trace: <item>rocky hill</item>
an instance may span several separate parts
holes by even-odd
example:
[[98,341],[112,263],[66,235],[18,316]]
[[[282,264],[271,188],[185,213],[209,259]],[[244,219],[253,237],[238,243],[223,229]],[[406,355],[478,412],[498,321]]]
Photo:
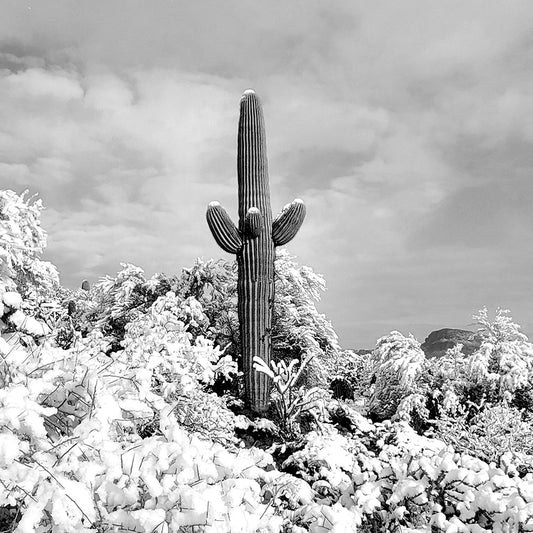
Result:
[[448,349],[453,347],[460,343],[463,345],[462,351],[465,355],[469,355],[475,351],[481,344],[481,339],[477,333],[467,330],[448,328],[444,328],[439,330],[431,332],[425,340],[421,347],[427,357],[441,357]]

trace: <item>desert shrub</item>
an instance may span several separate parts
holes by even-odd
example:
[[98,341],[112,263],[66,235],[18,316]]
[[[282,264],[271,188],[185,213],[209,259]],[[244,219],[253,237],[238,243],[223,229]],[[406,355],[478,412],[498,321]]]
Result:
[[40,257],[46,245],[46,233],[40,225],[40,214],[43,208],[42,202],[34,197],[28,197],[28,191],[24,191],[20,196],[11,190],[1,190],[0,195],[0,279],[6,284],[7,289],[16,290],[20,293],[28,306],[33,303],[36,305],[54,294],[60,284],[57,270],[51,263],[42,261]]
[[484,532],[529,530],[533,523],[533,496],[531,492],[532,474],[528,474],[523,478],[517,477],[515,466],[507,455],[498,467],[466,454],[460,454],[440,440],[421,437],[404,423],[371,424],[363,418],[354,422],[355,432],[351,435],[342,435],[333,430],[328,433],[306,435],[304,447],[290,456],[286,462],[297,475],[306,481],[316,493],[312,503],[299,507],[293,514],[294,522],[312,532],[333,531],[344,527],[343,531],[405,531],[412,530],[433,532],[456,531]]
[[337,357],[333,359],[332,376],[330,387],[331,389],[335,380],[348,385],[353,393],[347,397],[368,397],[371,393],[372,385],[374,377],[374,365],[372,359],[371,354],[366,351],[342,350]]
[[40,225],[40,213],[43,208],[41,201],[27,195],[27,191],[19,195],[10,190],[0,191],[0,316],[3,332],[16,334],[23,343],[24,339],[20,335],[24,333],[35,336],[44,336],[50,329],[43,320],[49,313],[50,308],[56,305],[56,296],[59,286],[59,278],[56,268],[48,262],[42,261],[40,257],[46,245],[46,234]]
[[500,404],[484,408],[469,420],[465,414],[457,414],[453,416],[445,416],[436,422],[436,436],[445,442],[453,445],[457,451],[469,454],[489,462],[497,462],[504,453],[511,452],[515,454],[533,455],[533,443],[531,439],[533,432],[533,426],[531,418],[525,418],[523,412],[513,407]]
[[370,416],[377,420],[393,418],[409,422],[420,434],[439,425],[439,421],[462,420],[468,426],[475,417],[483,416],[483,410],[493,407],[516,407],[532,414],[531,394],[533,371],[533,346],[512,320],[508,311],[498,309],[493,320],[489,319],[487,310],[483,309],[474,317],[480,326],[479,333],[483,340],[479,348],[470,355],[464,355],[460,344],[450,349],[441,358],[425,359],[416,341],[395,332],[379,340],[371,358],[373,366],[370,374],[375,380],[374,389],[367,403],[367,409]]
[[429,412],[428,418],[434,420],[463,417],[467,425],[486,408],[501,406],[502,410],[508,406],[517,408],[533,414],[530,392],[533,381],[533,346],[520,331],[520,327],[512,321],[508,311],[497,310],[495,318],[491,321],[485,308],[473,317],[478,321],[483,340],[478,350],[468,356],[462,353],[460,344],[448,350],[442,358],[427,360],[417,381],[417,390],[426,395],[426,406]]
[[[307,266],[300,266],[283,250],[278,250],[275,262],[276,288],[273,318],[272,341],[273,358],[288,363],[293,359],[301,360],[309,353],[313,353],[314,357],[301,377],[302,382],[312,386],[318,385],[327,387],[332,378],[333,368],[341,352],[337,336],[327,318],[318,312],[316,305],[325,286],[324,279]],[[222,261],[197,261],[191,268],[183,269],[182,274],[174,279],[171,285],[176,295],[183,300],[192,297],[200,303],[207,320],[201,329],[193,332],[211,339],[233,356],[238,356],[240,344],[237,310],[237,269],[235,264]]]
[[[253,524],[253,530],[276,519],[271,508],[260,501],[261,468],[272,460],[257,450],[232,452],[213,441],[222,431],[221,420],[227,419],[227,433],[231,432],[232,415],[221,402],[216,406],[212,396],[203,393],[201,386],[231,367],[211,341],[192,338],[181,320],[190,312],[177,306],[175,298],[170,294],[157,301],[151,313],[135,320],[126,329],[124,350],[110,357],[105,354],[107,341],[102,333],[95,329],[68,351],[45,344],[30,352],[21,344],[14,345],[3,339],[1,344],[3,386],[0,392],[0,501],[5,502],[4,514],[12,518],[18,532],[108,531],[114,528],[153,531],[193,527],[207,529],[215,524],[229,531],[229,523]],[[141,438],[138,430],[154,419],[158,427],[153,435]],[[208,434],[216,426],[219,434]]]
[[374,388],[366,406],[367,411],[370,417],[379,421],[389,419],[395,415],[402,401],[411,394],[416,392],[416,383],[422,369],[425,358],[418,342],[413,336],[405,337],[400,332],[394,331],[388,335],[379,339],[371,358],[372,370],[371,374],[375,380]]
[[239,344],[239,328],[237,310],[237,267],[235,262],[229,262],[222,260],[210,260],[205,262],[198,259],[192,267],[182,269],[181,275],[176,278],[174,291],[176,295],[183,299],[193,298],[201,304],[204,313],[208,320],[203,329],[197,332],[213,340],[217,345],[225,349],[227,353],[237,356]]
[[474,316],[480,326],[480,332],[483,336],[484,340],[478,351],[469,358],[469,370],[472,381],[476,384],[496,393],[499,399],[513,402],[516,391],[532,385],[533,381],[533,344],[529,343],[527,336],[520,331],[520,326],[513,321],[508,310],[497,309],[494,319],[490,320],[487,309],[483,308],[478,314]]
[[146,314],[157,298],[167,293],[170,289],[170,282],[163,274],[156,274],[149,279],[145,277],[143,269],[132,264],[122,263],[122,269],[113,277],[107,275],[87,291],[81,290],[76,291],[74,300],[78,309],[76,329],[85,332],[95,328],[103,332],[108,339],[113,350],[118,350],[125,334],[126,326],[138,317]]

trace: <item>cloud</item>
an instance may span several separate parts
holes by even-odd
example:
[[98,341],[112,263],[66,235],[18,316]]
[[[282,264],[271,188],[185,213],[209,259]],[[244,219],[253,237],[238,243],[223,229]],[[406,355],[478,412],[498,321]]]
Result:
[[288,250],[326,276],[330,287],[321,306],[338,328],[345,345],[369,345],[391,325],[402,328],[468,323],[471,313],[484,304],[509,305],[519,321],[532,322],[526,286],[533,256],[525,245],[532,228],[530,210],[533,131],[531,93],[533,89],[533,6],[525,0],[503,8],[499,2],[416,0],[407,3],[348,1],[327,4],[319,1],[244,3],[239,1],[165,2],[98,0],[86,5],[57,0],[31,6],[8,0],[0,25],[0,116],[0,186],[38,191],[48,207],[42,223],[50,231],[48,258],[57,263],[67,284],[117,271],[120,260],[137,263],[149,272],[175,270],[192,262],[196,256],[230,258],[216,247],[206,228],[204,216],[206,203],[218,199],[234,217],[236,212],[236,132],[239,95],[247,86],[256,88],[264,103],[274,212],[295,197],[303,197],[308,206],[307,220]]
[[501,180],[474,187],[466,187],[455,192],[449,196],[422,220],[410,241],[412,245],[419,248],[434,247],[463,247],[498,249],[503,252],[521,245],[533,231],[533,214],[529,200],[533,188],[529,180],[514,180],[509,184]]
[[[156,251],[166,250],[166,244],[178,236],[177,248],[188,250],[183,260],[190,263],[199,253],[198,234],[205,233],[204,211],[212,193],[225,195],[224,172],[231,177],[233,168],[222,169],[218,163],[231,148],[233,134],[226,138],[221,127],[229,117],[229,107],[235,108],[235,98],[222,79],[219,83],[210,77],[182,76],[163,70],[136,71],[124,77],[110,72],[96,74],[56,67],[49,72],[31,67],[15,73],[5,69],[0,76],[1,113],[4,117],[2,144],[3,161],[0,167],[1,186],[37,191],[50,209],[43,214],[43,223],[50,231],[49,252],[63,272],[63,278],[68,284],[81,269],[86,277],[117,270],[119,261],[145,263],[147,258],[161,256]],[[216,172],[223,185],[209,186],[208,181],[214,181]],[[215,160],[203,156],[210,148],[218,156]],[[166,269],[178,267],[169,260],[162,260]],[[157,269],[157,263],[149,261],[152,269]],[[79,264],[74,268],[76,256]]]

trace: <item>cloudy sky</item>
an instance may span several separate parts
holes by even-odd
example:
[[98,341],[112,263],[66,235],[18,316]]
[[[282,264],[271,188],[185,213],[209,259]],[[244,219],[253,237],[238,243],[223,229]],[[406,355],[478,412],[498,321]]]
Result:
[[516,320],[533,335],[533,2],[476,0],[357,1],[147,0],[36,1],[0,0],[0,187],[38,192],[47,208],[41,219],[50,236],[46,258],[56,264],[67,287],[117,272],[120,262],[132,262],[150,273],[178,271],[198,258],[232,258],[217,247],[204,221],[207,202],[218,199],[236,217],[236,132],[240,94],[252,86],[264,103],[274,212],[297,196],[309,206],[306,222],[288,249],[302,263],[325,275],[329,288],[319,307],[332,321],[345,347],[370,347],[393,328],[423,338],[434,328],[469,325],[472,313],[483,306],[510,308]]

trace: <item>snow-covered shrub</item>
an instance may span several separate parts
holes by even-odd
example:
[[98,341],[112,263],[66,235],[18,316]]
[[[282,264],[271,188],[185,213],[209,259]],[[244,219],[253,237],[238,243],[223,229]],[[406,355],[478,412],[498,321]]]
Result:
[[370,395],[374,369],[371,354],[364,350],[357,352],[353,350],[342,350],[333,361],[333,366],[332,381],[337,380],[348,383],[355,397],[366,397]]
[[118,350],[124,337],[126,325],[136,318],[145,314],[156,300],[170,290],[170,282],[165,276],[157,274],[147,280],[142,268],[126,263],[121,263],[122,268],[114,277],[106,276],[91,287],[89,291],[79,290],[69,296],[69,299],[73,298],[79,309],[76,318],[76,329],[86,332],[94,328],[101,330],[109,339],[114,350]]
[[172,291],[156,300],[147,313],[139,316],[126,325],[123,343],[124,352],[119,356],[124,358],[131,364],[139,368],[156,369],[156,374],[163,396],[168,397],[171,393],[184,392],[197,387],[199,383],[212,383],[218,371],[227,374],[235,371],[235,365],[230,358],[223,356],[223,352],[208,339],[201,337],[194,338],[188,331],[189,324],[204,320],[203,310],[197,301],[191,298],[184,305]]
[[484,408],[468,421],[466,415],[445,416],[436,421],[437,436],[447,443],[453,444],[456,450],[478,457],[484,460],[497,462],[502,455],[507,452],[531,455],[533,460],[533,442],[531,438],[533,434],[533,424],[531,418],[524,419],[523,412],[513,407],[500,404]]
[[320,434],[313,433],[306,436],[305,447],[290,456],[285,465],[304,479],[317,494],[311,503],[301,507],[294,512],[293,520],[310,531],[406,531],[414,529],[430,532],[459,531],[476,532],[533,530],[533,473],[519,477],[511,457],[506,455],[500,466],[457,453],[442,441],[421,437],[404,423],[369,424],[367,420],[353,435],[342,435],[334,431]]
[[276,251],[275,272],[276,289],[273,322],[273,355],[275,359],[283,359],[288,363],[293,359],[302,360],[310,352],[315,356],[309,363],[303,377],[308,386],[319,386],[327,388],[333,377],[335,363],[341,351],[337,336],[329,320],[317,311],[316,304],[326,287],[325,280],[308,266],[298,266],[292,257],[283,249]]
[[238,352],[239,342],[239,329],[237,309],[237,272],[236,263],[222,260],[216,260],[203,261],[198,259],[192,267],[183,269],[180,276],[176,277],[174,292],[184,300],[192,297],[200,303],[205,314],[208,319],[207,327],[199,333],[214,340],[217,345],[226,349],[226,352],[236,356]]
[[27,191],[19,195],[10,190],[0,191],[0,318],[5,333],[26,334],[33,336],[43,336],[49,332],[49,327],[43,321],[45,313],[44,305],[55,305],[55,296],[59,287],[59,279],[56,268],[49,263],[39,260],[46,245],[46,234],[40,225],[40,213],[43,208],[41,201],[34,198],[27,198]]
[[[126,332],[126,348],[112,357],[105,355],[107,340],[97,329],[79,341],[70,351],[45,344],[31,354],[21,345],[1,344],[4,367],[8,369],[0,395],[0,501],[20,511],[16,532],[37,531],[45,532],[108,531],[116,528],[140,531],[166,531],[195,526],[204,531],[279,531],[280,518],[273,517],[273,507],[260,503],[262,467],[272,463],[270,456],[256,450],[231,452],[205,435],[202,441],[194,434],[202,434],[202,418],[185,420],[194,432],[190,434],[179,421],[183,406],[178,402],[191,393],[189,406],[198,401],[199,384],[212,380],[216,373],[233,369],[228,361],[220,363],[220,351],[207,341],[192,343],[177,315],[172,294],[157,301],[153,312],[144,320],[138,318]],[[136,430],[142,421],[158,420],[158,435],[142,439]],[[209,410],[207,401],[204,408],[213,428],[220,424],[221,412],[229,419],[232,414],[221,404],[218,410]]]
[[500,399],[512,401],[517,390],[531,387],[533,383],[533,345],[528,340],[527,336],[520,331],[520,326],[513,322],[508,310],[497,309],[495,319],[490,321],[487,309],[483,308],[478,314],[474,316],[480,326],[479,330],[484,339],[479,349],[468,359],[468,366],[469,376],[473,383],[495,392]]
[[206,318],[200,305],[192,296],[183,303],[172,291],[156,300],[147,313],[139,316],[127,325],[124,339],[122,343],[124,350],[116,355],[134,368],[152,371],[150,387],[168,401],[173,402],[176,413],[181,423],[194,428],[200,433],[230,439],[233,431],[232,416],[223,403],[215,394],[206,393],[202,387],[213,383],[219,374],[227,378],[237,371],[236,363],[210,340],[200,336],[195,338],[188,330],[189,325],[203,322]]
[[416,391],[416,381],[420,374],[425,360],[424,352],[420,349],[420,344],[413,336],[405,337],[400,332],[394,331],[388,335],[379,339],[372,354],[373,375],[375,378],[374,389],[367,405],[367,411],[372,418],[380,421],[391,418],[396,412],[403,399]]
[[533,399],[530,393],[533,383],[533,346],[512,320],[507,311],[498,310],[493,321],[489,320],[487,309],[482,309],[474,318],[478,320],[480,327],[479,333],[483,340],[478,350],[468,356],[462,353],[460,344],[448,350],[444,356],[440,358],[426,360],[417,380],[417,392],[425,394],[430,420],[457,421],[458,429],[463,419],[466,425],[470,425],[473,418],[481,416],[484,409],[500,407],[504,411],[508,406],[520,408],[533,416]]
[[39,258],[46,246],[46,234],[40,225],[40,213],[43,208],[41,200],[37,200],[33,197],[27,197],[28,191],[23,192],[20,196],[11,190],[0,190],[0,279],[11,289],[16,289],[26,296],[25,291],[37,290],[42,293],[55,290],[59,283],[57,271],[54,266],[47,262],[43,262]]

